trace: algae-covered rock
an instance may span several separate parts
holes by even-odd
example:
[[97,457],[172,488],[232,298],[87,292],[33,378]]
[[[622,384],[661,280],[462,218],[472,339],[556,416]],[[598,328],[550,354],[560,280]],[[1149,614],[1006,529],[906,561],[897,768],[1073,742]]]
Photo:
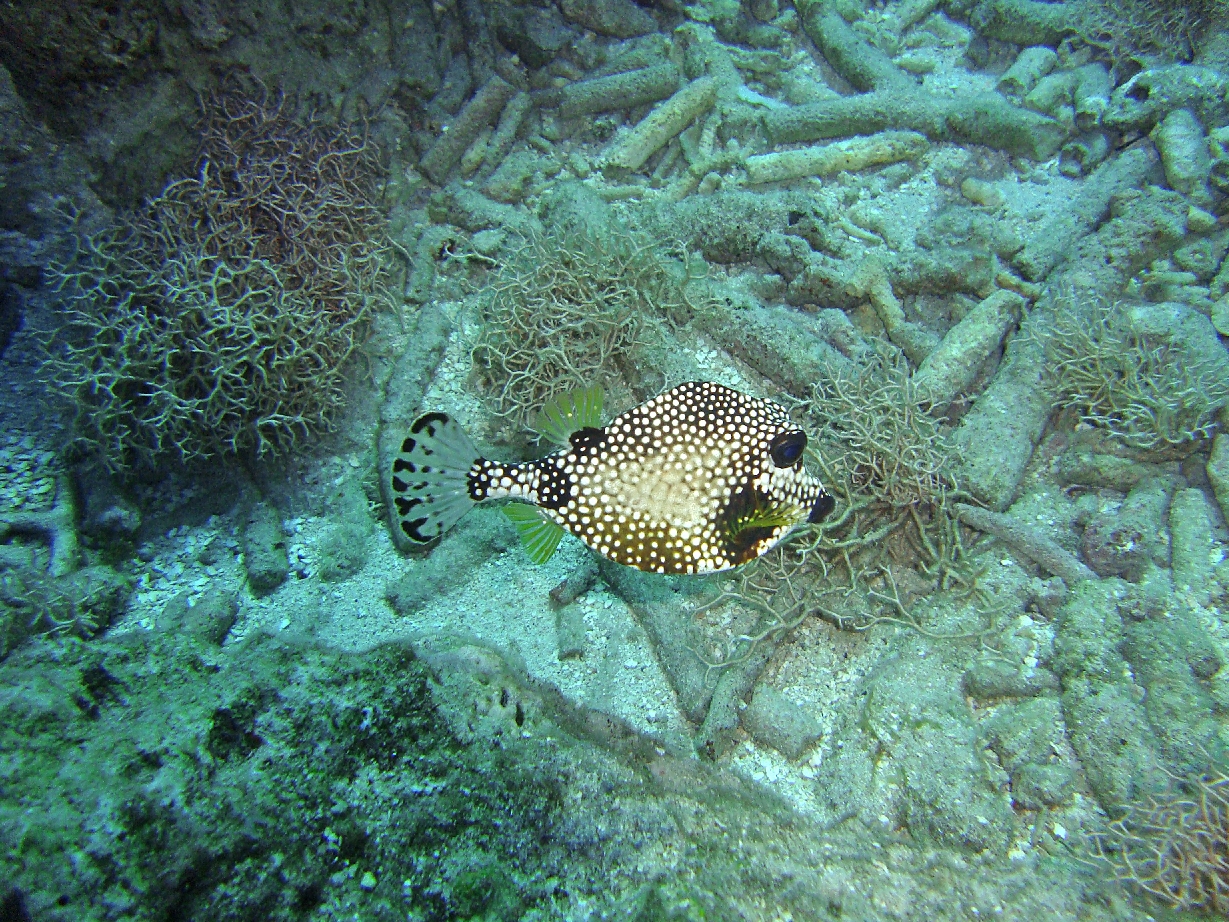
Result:
[[1114,513],[1099,513],[1090,517],[1083,528],[1082,547],[1084,560],[1097,575],[1102,577],[1119,576],[1131,581],[1139,580],[1150,561],[1144,542],[1145,534],[1131,517]]
[[702,593],[701,587],[659,577],[603,560],[599,564],[603,578],[609,587],[635,614],[638,622],[649,635],[659,663],[677,697],[678,706],[689,721],[700,723],[705,719],[713,693],[709,670],[696,652],[701,638],[687,609],[688,600],[694,602]]
[[1206,603],[1209,596],[1213,579],[1213,554],[1215,543],[1212,527],[1213,512],[1202,490],[1190,488],[1178,491],[1174,496],[1169,515],[1171,536],[1173,580],[1177,588],[1191,592],[1196,599]]
[[1198,65],[1174,64],[1145,69],[1117,87],[1112,94],[1110,104],[1104,116],[1104,123],[1117,130],[1148,130],[1173,111],[1186,108],[1206,124],[1215,125],[1224,124],[1226,78],[1214,69]]
[[1148,462],[1144,462],[1081,448],[1071,448],[1059,457],[1055,474],[1063,485],[1079,484],[1087,486],[1109,488],[1126,493],[1143,480],[1165,474],[1175,473],[1176,469]]
[[962,686],[966,695],[985,701],[1008,698],[1032,697],[1057,691],[1059,686],[1057,677],[1049,669],[1014,664],[999,658],[983,658],[975,661],[965,672],[962,678]]
[[287,542],[280,515],[273,507],[259,502],[249,513],[243,532],[243,560],[249,586],[254,595],[266,595],[282,584],[289,572],[289,566]]
[[463,519],[427,557],[405,559],[402,573],[388,581],[385,587],[385,597],[395,612],[404,617],[411,615],[429,601],[456,586],[467,574],[471,574],[490,557],[505,550],[516,542],[516,533],[496,507],[478,507]]
[[497,857],[475,855],[467,867],[459,872],[452,881],[450,903],[458,918],[508,920],[512,922],[521,918],[526,910],[515,882]]
[[564,16],[570,21],[599,34],[619,38],[629,38],[650,33],[657,30],[656,20],[630,0],[563,0],[561,8]]
[[316,570],[321,579],[327,582],[338,582],[349,578],[359,571],[366,561],[369,532],[368,522],[344,522],[329,528],[316,547]]
[[797,760],[822,737],[822,729],[808,713],[775,689],[765,684],[760,684],[756,688],[751,701],[743,712],[741,718],[744,728],[759,742],[780,752],[791,760]]
[[968,705],[960,695],[958,674],[934,661],[936,657],[920,655],[922,644],[916,640],[905,643],[900,655],[887,660],[867,681],[861,707],[849,716],[826,753],[819,770],[820,797],[837,816],[855,812],[867,825],[900,824],[916,836],[934,839],[948,846],[977,851],[1004,847],[1016,825],[1008,799],[992,784],[990,767],[986,763]]
[[1143,709],[1168,770],[1180,776],[1200,775],[1223,748],[1218,740],[1218,725],[1213,716],[1213,700],[1201,679],[1210,678],[1220,667],[1223,658],[1199,623],[1187,609],[1175,607],[1159,616],[1130,621],[1125,630],[1123,652],[1144,691]]
[[1056,697],[1045,697],[1002,705],[979,728],[987,743],[997,754],[1002,765],[1012,778],[1012,801],[1023,809],[1041,809],[1062,804],[1071,794],[1076,767],[1064,738],[1061,705]]
[[[1169,545],[1165,538],[1165,519],[1171,496],[1178,482],[1175,476],[1158,475],[1145,476],[1133,486],[1120,504],[1096,503],[1092,510],[1083,513],[1078,517],[1083,525],[1082,548],[1087,564],[1101,577],[1120,576],[1133,582],[1142,580],[1153,567],[1168,567],[1170,562]],[[1142,467],[1142,472],[1163,470],[1158,465]]]
[[556,612],[556,656],[561,660],[584,657],[588,645],[587,631],[584,619],[584,612],[581,606],[573,602],[558,608]]
[[543,172],[551,168],[554,162],[533,151],[519,150],[509,155],[493,173],[483,186],[483,192],[495,201],[506,204],[514,204],[522,201],[527,190],[536,173]]
[[966,394],[991,353],[999,348],[1003,338],[1016,321],[1025,303],[1023,298],[1013,292],[1000,289],[983,300],[947,333],[940,345],[927,356],[913,376],[914,384],[939,408],[945,407],[958,396]]
[[1133,680],[1131,669],[1121,651],[1125,633],[1118,604],[1129,596],[1128,584],[1118,579],[1087,580],[1076,585],[1056,621],[1054,666],[1061,679],[1063,713],[1072,747],[1079,757],[1090,786],[1105,810],[1117,810],[1146,794],[1164,786],[1165,776],[1161,767],[1158,742],[1142,705],[1143,691]]
[[1224,517],[1229,521],[1229,434],[1221,433],[1217,434],[1213,442],[1212,450],[1207,465],[1207,474],[1214,491],[1215,497]]
[[238,602],[233,594],[213,587],[203,593],[194,603],[190,602],[188,592],[179,594],[166,604],[156,624],[159,630],[177,635],[185,634],[213,646],[221,646],[236,621],[239,608]]
[[1208,185],[1211,169],[1211,161],[1207,140],[1202,126],[1194,114],[1186,109],[1175,109],[1168,113],[1152,133],[1152,137],[1159,150],[1169,187],[1189,197],[1198,204],[1207,206],[1211,201],[1211,193]]
[[0,571],[0,659],[30,638],[37,635],[91,637],[111,624],[125,609],[132,590],[130,581],[110,566],[99,564],[82,568],[64,576],[56,577],[35,569],[17,568]]
[[[1060,314],[1101,298],[1114,298],[1136,271],[1164,253],[1185,236],[1189,206],[1183,197],[1168,190],[1151,189],[1119,198],[1111,206],[1112,219],[1064,251],[1070,262],[1050,279],[1049,292],[1039,300],[1007,347],[1002,365],[975,405],[962,419],[953,437],[962,457],[956,474],[961,486],[995,509],[1005,508],[1013,498],[1052,411],[1053,402],[1046,383],[1045,337]],[[1077,287],[1078,303],[1070,304],[1064,286]]]

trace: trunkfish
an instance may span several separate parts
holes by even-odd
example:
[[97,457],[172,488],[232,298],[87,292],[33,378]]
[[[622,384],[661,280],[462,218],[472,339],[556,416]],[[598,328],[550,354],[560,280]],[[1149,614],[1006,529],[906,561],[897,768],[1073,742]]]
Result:
[[533,562],[543,563],[552,556],[566,530],[609,560],[645,571],[669,574],[703,574],[731,569],[763,555],[803,522],[818,523],[834,509],[835,499],[803,466],[807,437],[780,405],[711,382],[681,384],[601,425],[601,391],[596,388],[580,389],[548,403],[539,418],[537,431],[562,447],[541,459],[519,463],[501,463],[483,458],[459,423],[443,412],[426,412],[412,423],[392,466],[391,482],[399,527],[413,542],[426,544],[438,538],[478,503],[510,498],[503,510],[518,530]]

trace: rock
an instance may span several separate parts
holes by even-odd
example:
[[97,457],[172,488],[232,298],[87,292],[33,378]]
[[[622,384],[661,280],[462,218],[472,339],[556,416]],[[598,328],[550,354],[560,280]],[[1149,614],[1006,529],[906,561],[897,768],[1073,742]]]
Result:
[[562,13],[569,21],[599,34],[619,38],[629,38],[657,31],[657,25],[654,19],[630,0],[562,0]]
[[1208,184],[1211,169],[1211,160],[1203,127],[1193,113],[1186,109],[1176,109],[1168,113],[1151,135],[1159,150],[1169,186],[1176,191],[1188,196],[1198,204],[1206,205],[1212,202]]
[[1140,522],[1131,516],[1116,512],[1094,514],[1086,524],[1082,538],[1083,557],[1088,566],[1101,577],[1120,576],[1133,582],[1138,581],[1150,559]]
[[1189,590],[1197,600],[1204,604],[1208,601],[1212,578],[1212,554],[1215,544],[1209,506],[1203,492],[1195,487],[1177,491],[1172,501],[1169,514],[1171,535],[1173,580],[1177,590]]
[[1046,697],[1001,706],[981,727],[982,735],[1012,779],[1011,799],[1018,808],[1041,809],[1063,803],[1070,795],[1076,770],[1063,736],[1061,706],[1056,698]]
[[497,507],[479,507],[462,519],[449,534],[448,539],[434,548],[428,556],[406,560],[403,574],[388,581],[385,587],[385,598],[396,613],[403,617],[411,616],[431,600],[445,593],[456,584],[458,574],[473,573],[487,559],[507,549],[517,540],[514,531]]
[[583,657],[586,649],[586,631],[582,607],[574,602],[559,608],[556,613],[557,658],[561,660]]
[[501,44],[517,54],[528,67],[536,69],[548,65],[561,50],[573,42],[577,36],[576,30],[565,22],[554,7],[550,6],[544,9],[530,8],[525,10],[496,8],[496,34]]
[[244,564],[250,589],[257,596],[266,595],[282,584],[289,572],[287,544],[280,516],[274,508],[262,503],[252,508],[243,532],[243,544]]
[[72,615],[79,633],[88,636],[107,627],[126,607],[132,588],[128,580],[110,566],[100,564],[86,567],[56,581],[56,590],[60,601]]
[[1218,333],[1225,336],[1229,336],[1229,296],[1225,296],[1217,300],[1213,305],[1211,312],[1211,320]]
[[1047,669],[1035,667],[1031,670],[997,659],[976,660],[962,676],[962,684],[965,694],[971,697],[987,701],[1001,698],[1034,697],[1046,692],[1057,692],[1059,685],[1057,677]]
[[482,191],[490,198],[500,203],[511,204],[520,202],[536,173],[548,168],[552,165],[550,160],[533,151],[521,150],[512,153],[502,162],[483,186]]
[[367,558],[367,548],[368,530],[365,523],[344,522],[330,528],[316,547],[316,572],[324,582],[338,582],[349,578],[361,569]]
[[106,470],[100,467],[76,471],[74,477],[82,504],[80,529],[82,533],[98,537],[120,537],[133,538],[141,525],[141,514],[135,503],[123,495],[115,481]]
[[818,724],[802,708],[770,686],[761,684],[756,687],[752,700],[742,714],[741,723],[757,742],[775,749],[791,760],[796,760],[821,739],[822,731]]
[[218,646],[222,644],[236,621],[239,605],[233,595],[218,589],[210,589],[188,611],[184,626],[190,633],[211,644]]
[[1214,440],[1210,457],[1207,464],[1207,474],[1212,485],[1217,502],[1225,518],[1229,521],[1229,435],[1223,432],[1216,435]]

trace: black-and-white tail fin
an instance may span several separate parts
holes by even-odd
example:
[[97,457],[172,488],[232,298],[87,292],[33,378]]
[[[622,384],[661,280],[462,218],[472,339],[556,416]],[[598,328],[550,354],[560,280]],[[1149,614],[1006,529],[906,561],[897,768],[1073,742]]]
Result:
[[393,463],[391,477],[394,502],[401,530],[413,541],[425,544],[437,539],[476,505],[468,489],[468,475],[480,456],[471,439],[456,421],[444,413],[429,412],[414,421]]

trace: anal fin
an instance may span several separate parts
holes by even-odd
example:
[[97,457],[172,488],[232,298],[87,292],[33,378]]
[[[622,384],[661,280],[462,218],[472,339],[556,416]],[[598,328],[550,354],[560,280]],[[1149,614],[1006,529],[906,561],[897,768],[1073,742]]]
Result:
[[503,507],[503,512],[516,528],[528,555],[534,564],[544,564],[553,556],[564,534],[564,528],[548,516],[538,507],[525,503],[511,503]]

